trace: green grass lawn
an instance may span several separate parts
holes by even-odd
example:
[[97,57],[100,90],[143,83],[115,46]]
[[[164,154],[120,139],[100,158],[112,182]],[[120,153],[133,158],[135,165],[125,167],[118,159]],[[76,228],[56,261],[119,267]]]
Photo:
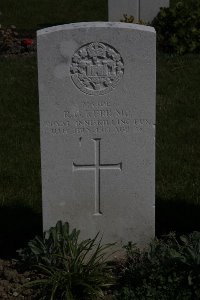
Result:
[[[157,130],[156,159],[156,203],[157,207],[156,216],[157,233],[159,234],[169,230],[188,231],[200,229],[199,215],[200,211],[200,125],[199,117],[200,105],[200,62],[199,55],[188,55],[181,57],[158,54],[157,65]],[[9,219],[10,225],[15,229],[16,236],[10,228],[11,236],[10,240],[16,239],[16,244],[20,246],[18,235],[28,231],[32,225],[35,233],[41,225],[41,185],[39,129],[39,118],[36,56],[31,57],[16,57],[0,58],[0,177],[0,239],[4,245],[9,237],[3,235]],[[0,6],[2,14],[0,24],[13,24],[22,30],[35,31],[37,28],[62,23],[80,21],[107,20],[107,0],[61,0],[57,1],[49,0],[28,0],[29,6],[26,1],[2,0]]]
[[195,204],[200,204],[200,187],[199,183],[200,177],[200,130],[199,126],[200,92],[199,80],[200,76],[200,64],[199,55],[193,55],[182,57],[169,57],[158,55],[157,80],[157,196],[167,200],[174,198],[180,199]]
[[200,210],[200,120],[199,116],[200,102],[200,87],[199,83],[200,73],[200,64],[199,55],[189,55],[181,57],[158,55],[157,64],[157,132],[156,155],[156,211],[157,233],[172,230],[176,230],[182,232],[186,232],[194,230],[200,230],[200,222],[199,220]]
[[15,25],[17,29],[26,31],[31,30],[35,30],[49,26],[66,23],[78,22],[85,21],[107,21],[107,0],[39,0],[21,0],[17,1],[13,0],[1,0],[0,6],[0,10],[2,14],[0,17],[0,24],[7,25]]
[[1,93],[0,104],[1,108],[0,115],[0,138],[1,152],[0,163],[1,167],[0,176],[1,180],[0,191],[0,206],[16,203],[25,204],[39,211],[41,206],[40,162],[39,157],[40,153],[39,144],[38,96],[37,89],[37,67],[35,58],[22,58],[9,58],[1,59],[0,64],[0,69],[4,71],[0,73],[0,87]]

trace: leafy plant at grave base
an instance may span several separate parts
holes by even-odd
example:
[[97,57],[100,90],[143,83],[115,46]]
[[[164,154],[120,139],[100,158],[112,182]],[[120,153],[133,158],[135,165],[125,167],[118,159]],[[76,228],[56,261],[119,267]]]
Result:
[[194,232],[188,236],[181,236],[179,242],[174,233],[165,236],[160,240],[156,239],[150,243],[149,248],[141,252],[134,244],[130,243],[125,247],[127,252],[127,258],[123,268],[123,272],[119,281],[120,285],[120,289],[116,294],[116,299],[121,300],[141,300],[152,299],[167,300],[171,299],[182,300],[196,300],[200,299],[200,232]]
[[129,16],[126,14],[122,15],[124,16],[124,19],[121,19],[120,22],[131,23],[143,25],[148,25],[147,23],[142,20],[138,20],[134,18],[135,17],[131,15]]
[[27,287],[39,287],[41,290],[41,299],[45,299],[60,300],[65,299],[69,300],[82,299],[91,299],[102,298],[104,294],[103,290],[107,287],[113,284],[113,277],[111,273],[111,266],[108,266],[105,250],[114,244],[101,245],[101,240],[97,242],[98,235],[93,239],[88,239],[78,243],[79,232],[74,228],[70,234],[68,222],[63,224],[60,220],[56,225],[46,232],[45,231],[43,238],[37,237],[29,242],[28,246],[26,249],[18,251],[22,261],[30,266],[34,266],[38,269],[41,279],[35,280],[25,285]]
[[13,24],[12,26],[4,28],[0,28],[0,52],[5,53],[10,53],[15,54],[13,53],[18,53],[20,48],[20,42],[18,38],[18,31],[17,33],[16,28]]
[[175,6],[167,8],[162,8],[156,18],[153,21],[151,25],[155,27],[157,34],[157,41],[159,49],[168,52],[173,52],[179,54],[200,52],[200,1],[196,0],[192,0],[188,1],[179,1]]

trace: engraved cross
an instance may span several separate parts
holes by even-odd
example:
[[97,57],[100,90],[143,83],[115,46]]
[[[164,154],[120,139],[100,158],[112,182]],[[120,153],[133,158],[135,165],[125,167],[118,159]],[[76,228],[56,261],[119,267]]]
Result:
[[73,166],[72,167],[73,171],[89,171],[91,170],[95,172],[95,211],[94,215],[102,215],[101,208],[100,198],[101,184],[101,170],[122,170],[122,162],[115,164],[102,164],[101,161],[100,155],[101,153],[100,148],[100,144],[101,138],[97,138],[92,140],[94,141],[95,159],[94,164],[90,164],[80,165],[73,162]]

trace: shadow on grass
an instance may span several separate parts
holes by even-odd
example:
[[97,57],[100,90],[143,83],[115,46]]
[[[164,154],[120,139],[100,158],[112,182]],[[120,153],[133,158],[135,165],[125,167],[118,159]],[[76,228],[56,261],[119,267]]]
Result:
[[[0,258],[12,258],[16,257],[16,250],[17,250],[26,246],[29,240],[35,237],[35,235],[42,235],[42,215],[34,212],[29,208],[18,206],[13,207],[0,207]],[[189,204],[183,201],[177,201],[175,198],[168,201],[161,199],[157,199],[156,204],[156,236],[158,237],[171,231],[176,231],[178,235],[190,233],[193,231],[200,231],[200,205]]]
[[169,233],[171,231],[176,231],[178,235],[187,234],[193,231],[200,231],[200,205],[189,204],[184,201],[173,199],[167,201],[162,199],[156,199],[156,236],[160,236],[163,234]]
[[16,257],[16,250],[25,246],[26,246],[28,241],[37,235],[42,234],[42,216],[34,212],[29,208],[16,206],[14,207],[1,207],[0,210],[0,258],[8,258],[12,257],[12,258]]

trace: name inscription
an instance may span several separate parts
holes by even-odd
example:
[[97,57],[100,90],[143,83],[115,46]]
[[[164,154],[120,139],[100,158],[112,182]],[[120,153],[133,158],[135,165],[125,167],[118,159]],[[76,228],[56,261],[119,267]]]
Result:
[[79,108],[75,108],[67,109],[63,111],[60,120],[51,120],[45,121],[44,125],[47,130],[47,132],[53,135],[84,135],[105,133],[110,134],[128,134],[132,130],[142,130],[144,127],[153,125],[146,119],[136,119],[134,110],[130,110],[124,109],[120,107],[116,108],[111,107],[110,102],[96,103],[97,104],[92,103],[82,102],[81,107]]

